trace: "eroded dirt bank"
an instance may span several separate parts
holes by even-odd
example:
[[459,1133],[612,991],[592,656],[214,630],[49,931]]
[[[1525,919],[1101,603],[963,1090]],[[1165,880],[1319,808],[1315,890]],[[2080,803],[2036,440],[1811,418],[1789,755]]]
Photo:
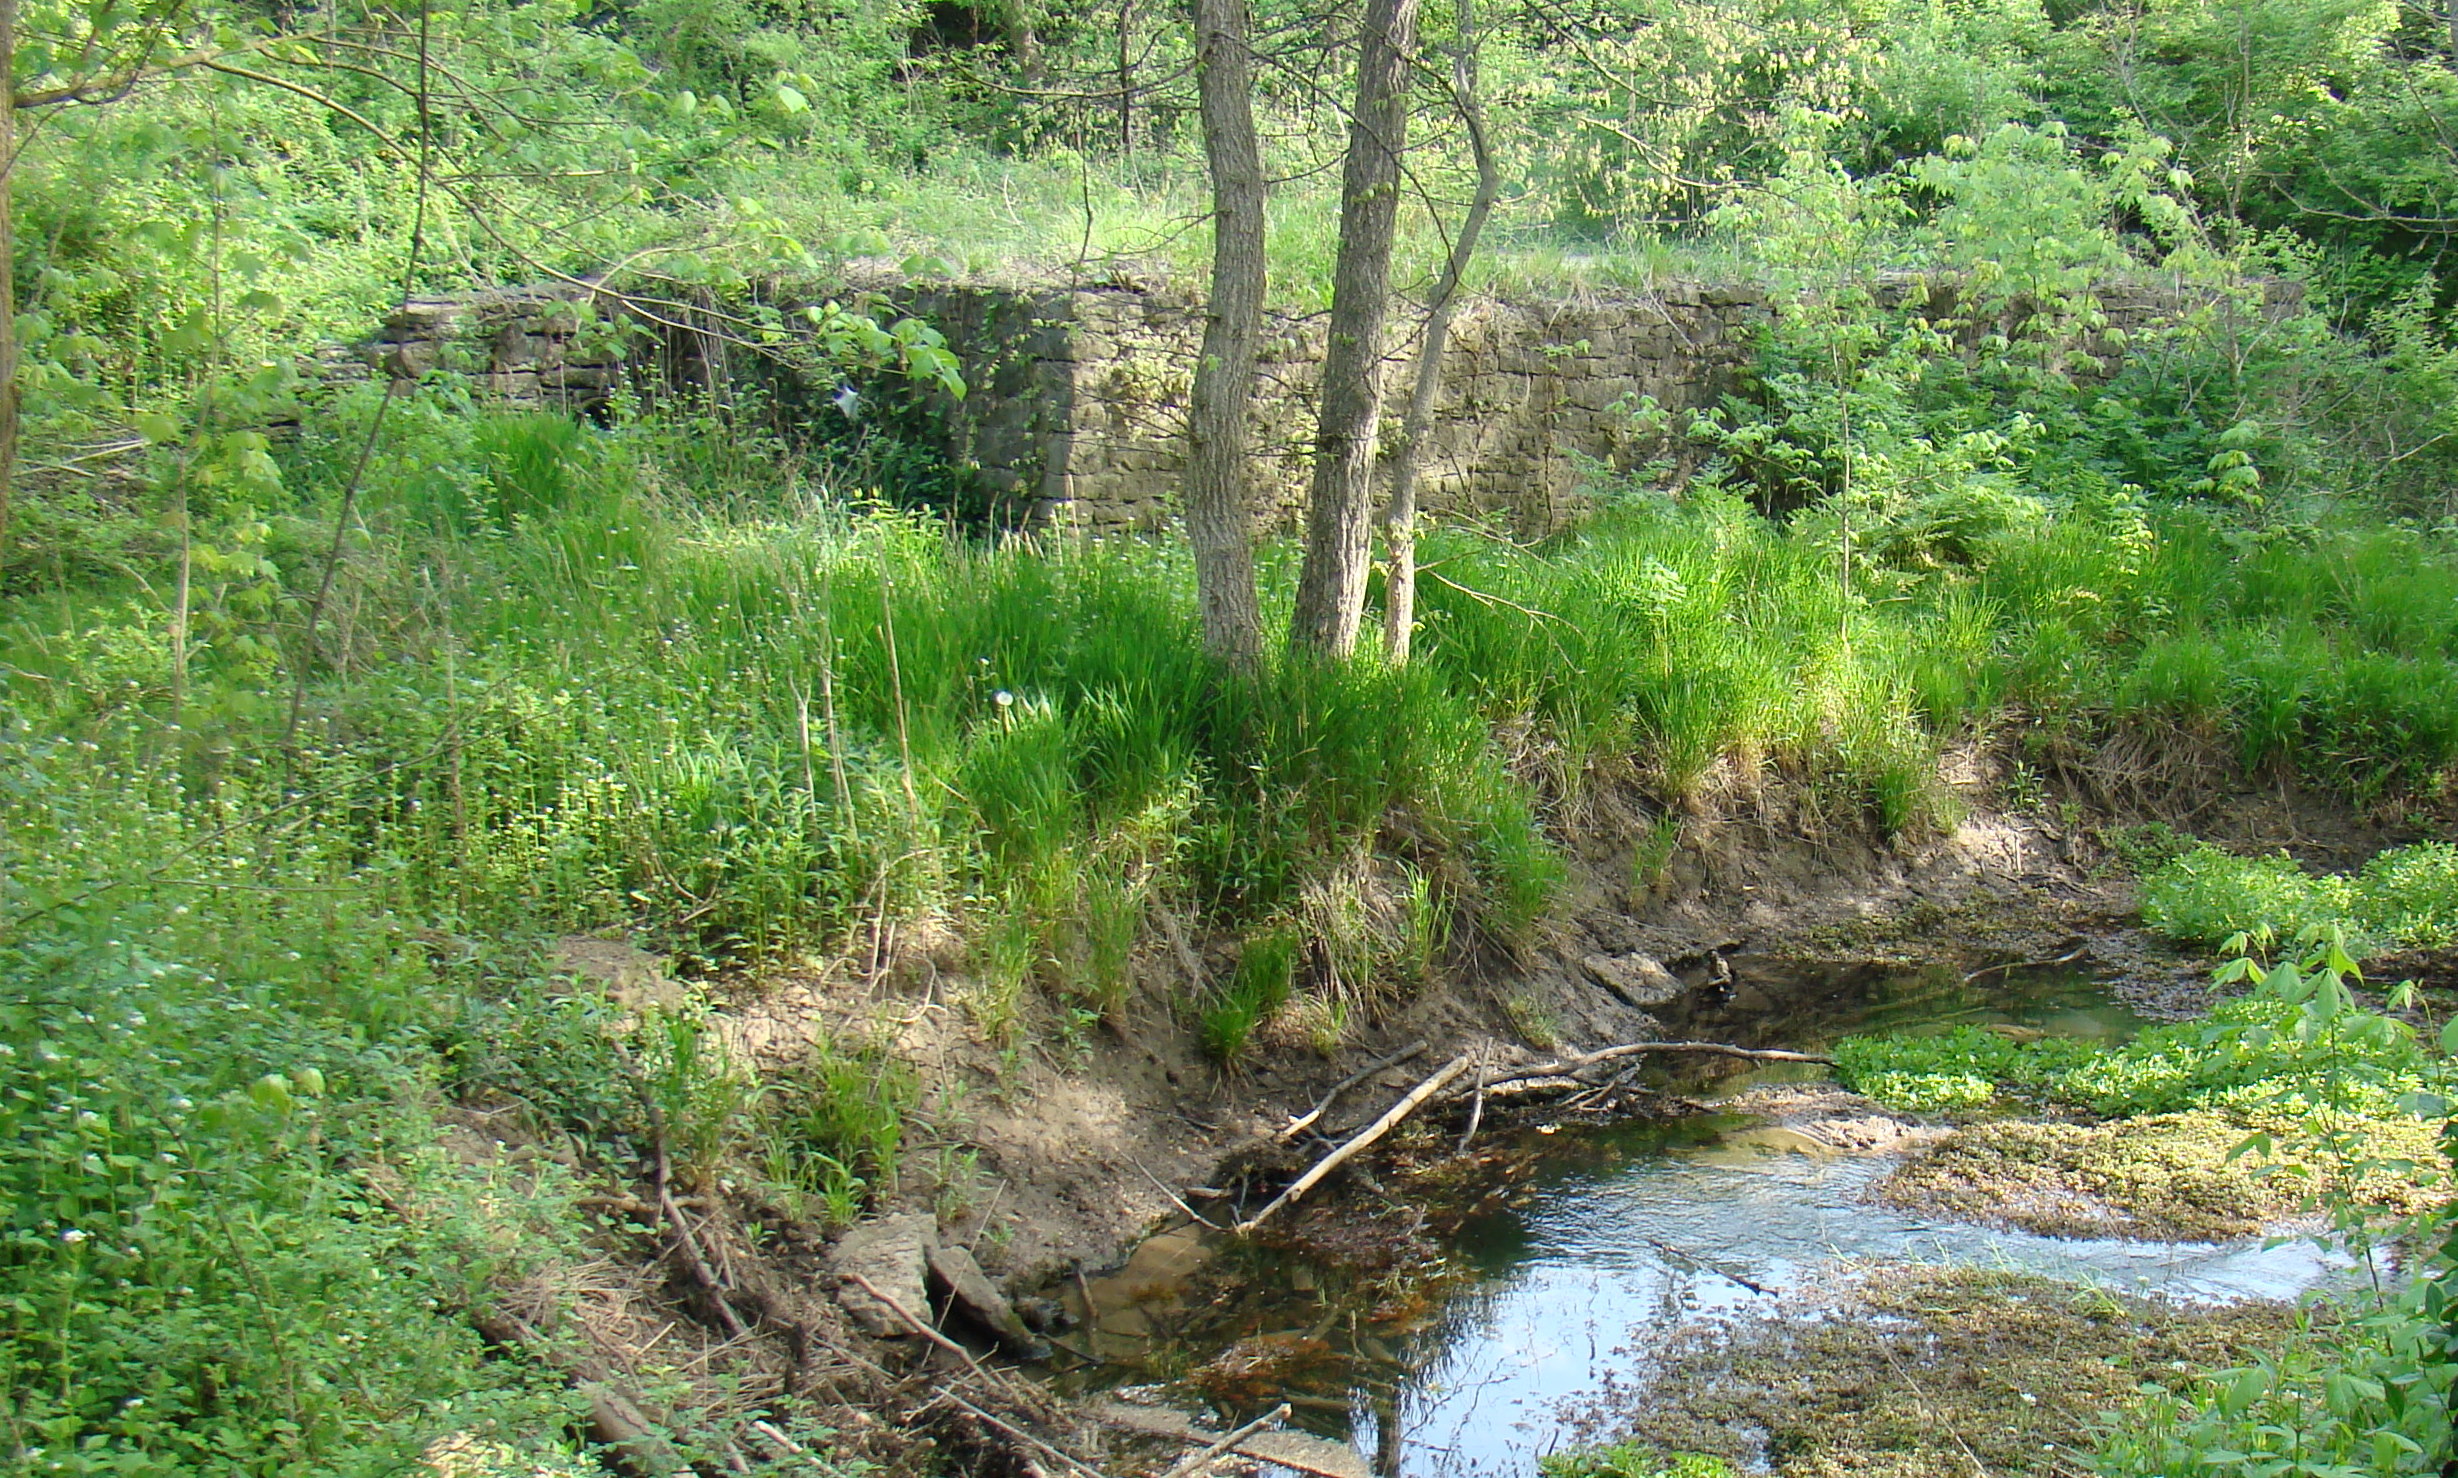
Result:
[[[964,1195],[949,1229],[985,1243],[984,1264],[1000,1275],[1025,1281],[1114,1262],[1134,1239],[1177,1211],[1171,1188],[1205,1184],[1223,1162],[1268,1141],[1333,1082],[1408,1043],[1427,1042],[1426,1064],[1394,1066],[1363,1085],[1342,1110],[1351,1115],[1422,1076],[1423,1067],[1475,1042],[1525,1055],[1646,1038],[1664,1032],[1764,1046],[1816,1024],[1779,1014],[1757,981],[1796,962],[1958,965],[1966,970],[2055,960],[2104,976],[2126,1002],[2150,1017],[2193,1015],[2207,998],[2205,963],[2135,931],[2135,883],[2107,842],[2121,822],[2068,806],[2063,817],[1992,810],[1974,800],[1969,816],[1944,836],[1890,846],[1769,805],[1688,824],[1688,839],[1653,876],[1632,882],[1649,822],[1636,816],[1599,816],[1585,829],[1567,898],[1530,946],[1515,957],[1490,950],[1457,960],[1436,984],[1361,1021],[1332,1055],[1269,1035],[1247,1063],[1226,1071],[1204,1058],[1181,1013],[1190,962],[1160,941],[1140,957],[1143,984],[1120,1019],[1085,1032],[1080,1044],[1001,1053],[964,1015],[962,960],[947,941],[909,941],[875,982],[812,977],[775,981],[735,1002],[742,1040],[759,1054],[790,1055],[817,1028],[844,1035],[880,1034],[933,1085],[963,1085],[952,1127],[978,1155],[979,1192]],[[2321,801],[2273,791],[2235,794],[2202,812],[2199,834],[2240,849],[2286,847],[2323,864],[2348,865],[2395,837]],[[1193,963],[1213,979],[1234,965],[1224,941]]]

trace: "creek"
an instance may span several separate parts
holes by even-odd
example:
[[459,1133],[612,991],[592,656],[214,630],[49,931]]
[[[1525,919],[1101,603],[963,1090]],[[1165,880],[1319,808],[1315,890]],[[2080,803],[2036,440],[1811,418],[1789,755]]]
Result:
[[[1534,1473],[1536,1457],[1571,1441],[1570,1410],[1602,1386],[1644,1368],[1650,1351],[1719,1316],[1787,1313],[1836,1265],[1856,1260],[1939,1263],[2009,1270],[2194,1302],[2292,1298],[2330,1275],[2333,1265],[2311,1245],[2056,1239],[1906,1215],[1872,1203],[1867,1192],[1900,1161],[1899,1149],[1852,1152],[1758,1116],[1715,1109],[1735,1093],[1818,1078],[1822,1070],[1786,1065],[1734,1073],[1694,1067],[1659,1084],[1709,1105],[1709,1113],[1668,1121],[1523,1126],[1480,1142],[1479,1162],[1424,1206],[1425,1251],[1398,1261],[1369,1234],[1345,1242],[1338,1227],[1272,1246],[1241,1245],[1189,1223],[1155,1235],[1118,1271],[1085,1283],[1095,1315],[1075,1341],[1100,1361],[1071,1378],[1090,1386],[1183,1378],[1229,1416],[1252,1416],[1276,1400],[1292,1400],[1296,1425],[1353,1443],[1383,1473],[1415,1478]],[[1673,1034],[1815,1050],[1850,1032],[1941,1030],[1957,1023],[2119,1041],[2143,1023],[2091,979],[2043,969],[1969,982],[1955,972],[1798,968],[1740,973],[1728,988],[1697,993],[1667,1013]],[[1351,1223],[1396,1211],[1363,1194],[1344,1199]]]

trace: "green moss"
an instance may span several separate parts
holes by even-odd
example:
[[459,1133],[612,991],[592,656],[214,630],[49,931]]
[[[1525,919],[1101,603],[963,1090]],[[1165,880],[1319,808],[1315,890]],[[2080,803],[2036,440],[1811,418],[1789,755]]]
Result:
[[1964,1269],[1893,1267],[1871,1272],[1843,1299],[1842,1316],[1756,1320],[1688,1334],[1662,1353],[1659,1374],[1616,1395],[1611,1409],[1594,1414],[1636,1444],[1669,1451],[1701,1451],[1744,1461],[1760,1443],[1782,1478],[1922,1478],[1985,1472],[2003,1477],[2076,1471],[2102,1415],[2130,1403],[2143,1383],[2182,1387],[2195,1369],[2228,1362],[2243,1344],[2281,1337],[2296,1316],[2270,1304],[2194,1309],[2131,1299],[2032,1276]]
[[[1891,1174],[1878,1192],[1890,1204],[1929,1214],[2008,1225],[2048,1236],[2222,1239],[2255,1235],[2303,1210],[2319,1184],[2317,1167],[2306,1157],[2238,1154],[2255,1129],[2235,1116],[2202,1111],[2146,1117],[2092,1126],[2055,1123],[1994,1123],[1966,1127],[1927,1149]],[[2381,1156],[2423,1159],[2434,1150],[2429,1127],[2409,1117],[2366,1119],[2363,1130]],[[2407,1180],[2374,1173],[2357,1188],[2360,1200],[2387,1213],[2423,1210],[2431,1198]]]

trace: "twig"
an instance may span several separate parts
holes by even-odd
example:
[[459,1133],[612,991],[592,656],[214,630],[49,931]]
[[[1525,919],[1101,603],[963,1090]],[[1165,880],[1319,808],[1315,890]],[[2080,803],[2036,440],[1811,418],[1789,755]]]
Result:
[[1962,983],[1970,984],[1989,974],[2049,967],[2071,963],[2086,953],[2090,947],[2087,941],[2064,954],[2053,958],[2018,961],[1983,967],[1968,973],[1962,979]]
[[709,1296],[728,1335],[738,1340],[750,1334],[728,1299],[724,1284],[713,1274],[701,1251],[694,1231],[676,1204],[670,1189],[671,1166],[668,1148],[668,1130],[663,1108],[641,1079],[629,1053],[615,1043],[615,1057],[650,1122],[654,1203],[661,1216],[672,1228],[687,1271]]
[[1391,1055],[1374,1062],[1343,1079],[1328,1090],[1308,1113],[1295,1119],[1274,1137],[1284,1143],[1295,1138],[1319,1120],[1340,1094],[1372,1075],[1422,1054],[1430,1046],[1426,1040],[1419,1040]]
[[1255,1215],[1238,1223],[1235,1230],[1241,1234],[1250,1233],[1278,1209],[1299,1199],[1341,1165],[1382,1138],[1418,1108],[1469,1068],[1471,1057],[1464,1055],[1456,1057],[1405,1095],[1371,1125],[1330,1152]]
[[1540,1078],[1566,1077],[1598,1063],[1641,1054],[1665,1052],[1703,1053],[1757,1061],[1792,1062],[1834,1066],[1832,1056],[1777,1049],[1749,1049],[1728,1044],[1684,1041],[1627,1043],[1516,1070],[1491,1080],[1489,1088]]
[[1471,1115],[1458,1143],[1456,1155],[1465,1157],[1480,1126],[1486,1102],[1488,1067],[1485,1052],[1480,1048],[1477,1054],[1477,1078]]
[[881,1290],[860,1273],[848,1272],[844,1276],[889,1309],[927,1341],[939,1348],[958,1357],[974,1374],[990,1386],[1000,1389],[1029,1409],[1038,1409],[1039,1404],[1031,1393],[1002,1374],[982,1365],[968,1350],[919,1318],[894,1298]]
[[1168,1469],[1162,1478],[1188,1478],[1263,1429],[1286,1417],[1291,1410],[1290,1404],[1284,1400],[1266,1414],[1238,1428]]
[[1138,1160],[1129,1159],[1143,1176],[1173,1202],[1183,1213],[1196,1222],[1214,1230],[1225,1230],[1219,1224],[1202,1215],[1174,1190],[1156,1176]]
[[951,1392],[944,1392],[945,1399],[1002,1433],[1056,1459],[1090,1478],[1106,1478],[1099,1470]]

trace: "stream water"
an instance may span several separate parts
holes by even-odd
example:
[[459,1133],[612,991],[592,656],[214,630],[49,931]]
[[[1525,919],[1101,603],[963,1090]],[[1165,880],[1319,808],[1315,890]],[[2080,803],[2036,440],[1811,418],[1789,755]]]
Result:
[[[2186,1300],[2290,1299],[2331,1272],[2312,1246],[2064,1240],[1917,1218],[1871,1204],[1866,1192],[1896,1164],[1895,1155],[1837,1153],[1804,1136],[1740,1114],[1718,1113],[1681,1121],[1521,1131],[1496,1142],[1517,1170],[1505,1186],[1471,1185],[1429,1221],[1441,1248],[1440,1271],[1413,1282],[1375,1275],[1371,1256],[1235,1246],[1188,1226],[1152,1237],[1120,1271],[1087,1284],[1095,1316],[1079,1336],[1103,1362],[1087,1378],[1102,1384],[1189,1373],[1231,1415],[1292,1398],[1299,1425],[1351,1442],[1384,1472],[1414,1478],[1533,1473],[1536,1457],[1564,1442],[1564,1407],[1686,1328],[1724,1313],[1776,1312],[1837,1259],[1933,1262],[2016,1270]],[[1851,1031],[1938,1029],[1959,1023],[2118,1040],[2142,1023],[2085,977],[2042,971],[1970,986],[1955,974],[1861,970],[1750,980],[1690,1002],[1673,1025],[1684,1033],[1813,1049]],[[1783,1068],[1680,1083],[1683,1091],[1705,1098],[1799,1073]]]

